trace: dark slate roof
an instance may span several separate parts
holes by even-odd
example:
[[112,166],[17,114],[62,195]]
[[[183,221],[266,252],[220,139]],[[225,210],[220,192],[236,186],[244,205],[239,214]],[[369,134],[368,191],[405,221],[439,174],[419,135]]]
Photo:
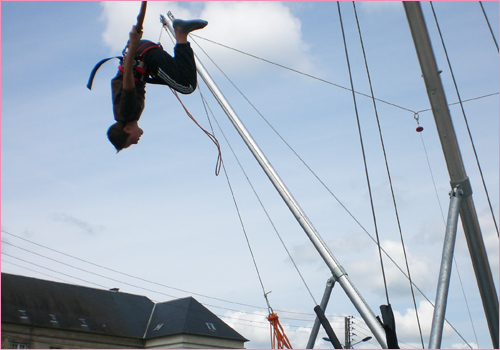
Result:
[[184,333],[244,341],[248,341],[192,297],[156,304],[146,297],[120,292],[96,289],[15,275],[2,273],[1,286],[1,321],[5,322],[52,328],[57,328],[142,339]]
[[2,322],[18,323],[42,327],[57,328],[80,331],[89,331],[95,333],[114,335],[133,338],[142,338],[147,324],[154,306],[153,302],[146,297],[61,283],[2,273],[1,286],[1,314]]
[[150,324],[146,337],[150,338],[183,333],[238,340],[243,341],[248,341],[219,318],[192,297],[188,297],[167,302],[156,304],[155,311]]

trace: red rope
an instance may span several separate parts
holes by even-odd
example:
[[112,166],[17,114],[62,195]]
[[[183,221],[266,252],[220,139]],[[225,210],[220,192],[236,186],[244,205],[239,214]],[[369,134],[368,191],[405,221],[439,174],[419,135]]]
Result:
[[278,315],[275,313],[270,313],[268,317],[267,317],[270,323],[271,337],[271,348],[274,349],[292,349],[291,343],[284,332],[283,328],[279,321]]
[[219,175],[222,163],[222,158],[220,146],[218,141],[216,137],[212,134],[205,130],[195,119],[190,113],[185,106],[179,97],[176,91],[171,88],[172,92],[181,104],[187,114],[193,121],[212,141],[216,146],[218,150],[218,157],[217,159],[215,173],[217,177]]

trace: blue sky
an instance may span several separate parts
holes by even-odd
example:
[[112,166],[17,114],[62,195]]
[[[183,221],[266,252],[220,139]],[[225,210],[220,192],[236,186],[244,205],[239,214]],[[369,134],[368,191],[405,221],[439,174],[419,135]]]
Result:
[[[193,295],[248,339],[247,348],[266,348],[270,346],[264,297],[224,172],[215,177],[216,148],[186,115],[166,86],[148,86],[145,111],[139,123],[145,132],[139,144],[116,155],[104,132],[113,121],[109,82],[116,72],[117,60],[107,63],[98,73],[91,92],[86,87],[89,72],[100,59],[120,54],[140,7],[139,2],[2,2],[1,73],[2,271],[100,288],[113,288],[163,301]],[[344,47],[336,2],[149,2],[143,37],[158,41],[171,53],[172,43],[157,18],[170,10],[177,18],[205,18],[210,24],[191,39],[192,47],[375,314],[386,301],[377,248],[365,231],[375,234]],[[434,301],[449,199],[449,178],[403,8],[401,2],[356,2],[369,69],[378,112],[412,277],[428,299]],[[200,91],[218,122],[211,121],[222,147],[223,160],[265,288],[294,347],[305,347],[314,317],[314,303],[246,180],[248,176],[318,303],[331,274],[201,80],[197,92],[180,98],[203,127],[210,129]],[[498,53],[478,2],[433,2],[462,100],[468,121],[494,211],[498,221],[499,146],[498,139]],[[442,348],[468,348],[464,340],[473,347],[490,348],[491,344],[463,232],[459,227],[447,317],[460,334],[445,327]],[[382,248],[404,269],[404,260],[372,100],[359,94],[356,98]],[[468,176],[474,189],[474,200],[498,291],[498,239],[463,118],[454,87],[429,3],[422,4]],[[401,347],[421,347],[409,283],[384,255],[390,302],[394,308]],[[340,2],[355,90],[366,95],[370,91],[351,2]],[[354,316],[354,343],[370,332],[339,286],[335,287],[326,313],[343,343],[344,316]],[[417,290],[416,299],[426,347],[433,309]],[[262,114],[341,202],[337,202],[258,114]],[[498,2],[482,2],[498,39]],[[278,64],[274,65],[216,44],[212,41]],[[318,339],[316,348],[328,348],[332,345]],[[232,147],[245,170],[245,177],[231,151]],[[416,111],[424,131],[417,134]],[[373,340],[356,347],[377,348]],[[310,75],[298,74],[282,66]]]

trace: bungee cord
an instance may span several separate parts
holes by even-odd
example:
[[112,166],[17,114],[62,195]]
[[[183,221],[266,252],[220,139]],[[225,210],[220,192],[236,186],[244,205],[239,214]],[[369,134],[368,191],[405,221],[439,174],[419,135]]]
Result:
[[222,163],[222,154],[221,150],[220,145],[217,139],[214,135],[203,128],[196,120],[189,111],[180,98],[177,93],[174,89],[170,88],[172,92],[177,99],[180,103],[188,116],[208,137],[215,145],[218,151],[218,155],[215,168],[215,175],[217,176],[219,175]]
[[[345,206],[335,195],[331,190],[318,176],[303,159],[278,132],[268,120],[255,106],[235,84],[199,44],[194,39],[193,41],[197,44],[199,48],[222,74],[260,116],[284,143],[295,155],[311,173],[335,199],[360,227],[372,240],[377,245],[377,240],[372,236]],[[382,247],[380,248],[385,255],[394,265],[410,282],[413,290],[413,287],[425,298],[428,303],[434,307],[433,303],[402,269]],[[446,319],[447,323],[462,340],[471,348],[471,346],[452,324]],[[229,49],[234,50],[255,58],[280,66],[270,61],[262,59],[258,57],[229,47],[224,45],[218,44]],[[497,93],[486,95],[464,101],[465,102],[471,101],[495,95],[499,95]],[[286,69],[302,74],[303,73],[284,67]],[[430,110],[431,109],[419,111],[422,113]],[[418,115],[418,112],[414,112],[414,116]],[[330,83],[321,79],[317,79],[328,83]],[[434,186],[435,188],[435,182],[433,179]],[[417,313],[417,309],[415,306],[415,310]],[[200,38],[209,41],[208,39]],[[379,101],[381,100],[375,99],[373,99]],[[368,95],[363,95],[368,97]]]
[[376,119],[386,168],[388,180],[393,202],[397,224],[400,236],[401,244],[403,253],[410,286],[411,294],[414,306],[417,323],[419,331],[422,348],[425,348],[419,316],[411,276],[402,230],[394,190],[385,147],[378,112],[376,102],[374,98],[374,93],[365,50],[359,21],[354,0],[352,3],[357,26],[366,70],[367,77],[373,102],[373,107]]
[[495,45],[498,53],[499,49],[498,43],[493,32],[493,30],[490,23],[485,11],[484,7],[481,0],[480,2],[479,0],[479,4],[481,8],[486,21],[490,32]]
[[353,79],[350,64],[349,56],[347,48],[347,44],[345,34],[339,2],[337,0],[337,6],[339,18],[340,25],[342,33],[344,48],[348,70],[351,87],[353,101],[359,136],[361,149],[362,153],[369,196],[375,232],[377,243],[382,275],[384,284],[386,298],[388,306],[390,304],[388,292],[387,282],[383,262],[379,235],[374,206],[369,174],[368,172],[366,155],[364,147],[364,143],[361,128],[360,120],[358,110],[357,108],[356,95],[354,92]]
[[[238,216],[247,244],[262,290],[266,302],[269,315],[266,317],[270,323],[271,346],[272,350],[276,348],[281,349],[292,349],[291,343],[286,335],[277,315],[271,306],[268,296],[271,292],[266,292],[261,274],[258,267],[256,260],[243,220],[230,179],[226,168],[221,158],[221,163],[226,179]],[[207,109],[208,105],[200,90],[199,91],[212,132],[211,136],[215,134]],[[263,208],[269,220],[271,220],[261,201],[248,177],[247,178],[259,202]],[[290,254],[289,256],[302,279],[314,301],[314,298],[298,269]],[[235,158],[236,156],[225,135],[223,135],[232,151]],[[212,115],[222,133],[219,123],[212,112]],[[281,238],[272,221],[270,222],[280,238]],[[281,241],[287,252],[289,252],[282,240]],[[236,158],[241,168],[243,170],[237,158]]]
[[279,239],[288,255],[289,258],[294,266],[304,285],[312,299],[315,304],[317,303],[310,289],[291,254],[289,250],[284,242],[282,237],[267,210],[256,190],[247,173],[241,163],[239,159],[225,134],[219,123],[217,119],[208,105],[200,90],[200,92],[204,104],[208,108],[219,129],[232,153],[239,166],[251,188],[259,203]]

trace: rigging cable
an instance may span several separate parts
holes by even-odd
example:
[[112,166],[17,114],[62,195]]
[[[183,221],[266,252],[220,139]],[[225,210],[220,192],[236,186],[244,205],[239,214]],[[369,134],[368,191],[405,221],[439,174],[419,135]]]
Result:
[[[368,95],[360,92],[354,91],[346,87],[340,85],[318,77],[297,70],[271,61],[257,56],[225,45],[197,35],[191,34],[192,37],[196,37],[203,40],[210,42],[214,44],[234,51],[262,61],[276,66],[302,75],[322,82],[345,90],[350,91],[365,97],[372,98]],[[413,110],[397,105],[393,103],[376,98],[377,101],[409,112],[415,113]]]
[[357,107],[356,96],[354,92],[353,80],[348,53],[346,40],[342,18],[339,2],[337,0],[337,5],[344,46],[350,81],[353,100],[357,123],[360,142],[364,164],[365,172],[367,183],[371,207],[377,241],[379,256],[381,267],[387,302],[388,306],[390,304],[389,299],[387,284],[383,262],[376,218],[370,182],[368,171],[367,164],[366,156],[364,148],[364,143],[362,135],[359,115]]
[[[263,210],[267,217],[275,232],[283,246],[296,270],[314,303],[317,304],[317,303],[310,289],[298,267],[289,250],[283,240],[281,236],[269,214],[256,190],[248,176],[235,152],[225,134],[210,108],[207,103],[207,106],[224,138],[237,162],[246,179],[250,186]],[[206,101],[203,95],[200,91],[204,105]]]
[[453,81],[457,96],[459,100],[462,113],[468,133],[478,168],[489,206],[496,230],[498,237],[499,235],[499,231],[493,208],[491,202],[489,194],[485,181],[474,142],[472,136],[468,121],[461,98],[458,87],[448,54],[441,31],[433,5],[431,0],[430,4],[432,11],[439,34],[450,72]]
[[497,49],[497,51],[499,51],[499,47],[497,41],[495,37],[491,26],[489,21],[482,3],[482,1],[479,1],[479,4],[481,8],[486,21],[494,42]]
[[403,236],[397,205],[390,171],[382,133],[376,102],[374,98],[374,93],[365,50],[356,8],[354,0],[352,3],[357,26],[366,70],[370,91],[373,101],[373,106],[379,132],[380,140],[384,157],[387,174],[394,206],[395,214],[399,231],[403,253],[409,280],[411,293],[415,311],[417,323],[419,331],[422,348],[425,348],[419,316],[410,272],[406,250],[404,242]]
[[[199,47],[219,70],[228,80],[233,86],[254,109],[283,142],[297,157],[303,164],[336,200],[360,227],[373,241],[376,245],[378,243],[345,206],[335,195],[332,191],[318,176],[301,157],[281,135],[255,106],[243,93],[225,73],[210,57],[200,45],[195,40],[195,42]],[[419,293],[423,296],[430,305],[434,306],[432,302],[419,288],[416,284],[411,281],[408,275],[403,271],[386,251],[382,247],[382,251],[394,265],[406,278],[410,280],[411,285],[416,288]],[[225,47],[272,64],[279,65],[250,54],[248,54],[221,44],[215,43],[221,46]],[[470,344],[466,340],[450,322],[446,320],[448,324],[463,341],[471,348]],[[463,102],[467,102],[499,94],[497,93],[487,95],[463,101]],[[281,67],[304,75],[305,74],[283,66]],[[333,85],[335,84],[311,76],[311,77]],[[200,38],[203,39],[214,43],[213,41],[204,38]],[[419,112],[425,112],[429,110],[423,110]],[[438,201],[441,208],[441,205],[438,196]],[[435,181],[433,180],[434,188],[435,186]],[[374,100],[381,101],[378,98]],[[456,102],[449,105],[457,104]],[[428,164],[429,163],[428,156],[427,157]],[[432,175],[432,169],[431,171],[431,177]]]
[[[271,64],[283,69],[288,70],[293,72],[318,81],[352,92],[352,90],[346,87],[312,75],[286,66],[269,60],[240,50],[194,34],[190,34],[192,39],[194,37],[206,41],[219,46],[236,52],[267,63]],[[393,107],[409,112],[413,114],[431,111],[431,108],[419,111],[415,111],[411,109],[386,101],[379,98],[375,98],[375,100]],[[497,91],[496,93],[492,93],[461,101],[464,102],[468,102],[500,94]],[[372,99],[372,97],[366,94],[357,91],[353,91],[358,95]],[[449,106],[458,104],[460,102],[449,103]]]
[[[236,199],[228,174],[223,161],[221,159],[221,163],[232,197],[240,222],[257,274],[262,288],[263,294],[267,304],[269,314],[267,318],[270,323],[271,343],[271,348],[275,349],[277,345],[277,349],[292,349],[291,343],[286,335],[282,326],[279,321],[279,317],[274,311],[271,306],[268,297],[269,292],[266,293],[262,278],[249,240],[239,208]],[[200,91],[204,108],[212,130],[212,135],[214,132],[208,113],[206,101]],[[259,203],[261,199],[257,196]],[[214,117],[214,120],[218,121]]]
[[[213,60],[207,53],[194,39],[193,42],[197,44],[200,50],[203,51],[208,58],[221,73],[242,96],[276,134],[291,151],[303,164],[319,182],[330,194],[346,212],[368,236],[377,245],[377,241],[366,229],[332,191],[303,159],[291,146],[269,121],[234,83],[218,65]],[[402,274],[406,278],[410,280],[409,276],[404,271],[384,249],[381,246],[380,248],[385,255]],[[409,281],[412,285],[425,299],[432,307],[435,307],[433,303],[417,285],[413,281]],[[258,57],[229,47],[224,45],[212,42],[226,48],[231,49],[249,56],[258,59],[280,66],[280,65]],[[472,349],[471,345],[467,341],[449,321],[445,319],[447,323],[460,338]],[[438,200],[441,209],[441,204],[438,196],[435,182],[432,176],[432,169],[430,169],[431,175]],[[499,94],[497,93],[487,95],[475,98],[466,101],[471,101],[490,96],[497,95]],[[327,81],[310,76],[313,78],[333,85],[337,85]],[[308,75],[283,66],[281,67],[301,74]],[[430,166],[428,155],[424,145],[424,149],[426,153],[428,165]],[[419,111],[422,112],[430,111],[431,109]],[[387,102],[377,99],[375,100],[387,103]],[[201,38],[207,41],[213,41],[207,39]],[[394,105],[395,106],[406,110],[407,109]],[[418,116],[418,112],[414,114]],[[363,95],[368,97],[368,95]]]
[[[448,104],[448,106],[451,106],[456,105],[462,103],[474,101],[488,97],[499,95],[498,91],[497,93],[493,93],[480,96],[473,98],[463,100],[460,102],[456,102]],[[432,111],[432,108],[427,108],[429,109],[426,109],[415,112],[418,115],[420,113],[431,111]]]

